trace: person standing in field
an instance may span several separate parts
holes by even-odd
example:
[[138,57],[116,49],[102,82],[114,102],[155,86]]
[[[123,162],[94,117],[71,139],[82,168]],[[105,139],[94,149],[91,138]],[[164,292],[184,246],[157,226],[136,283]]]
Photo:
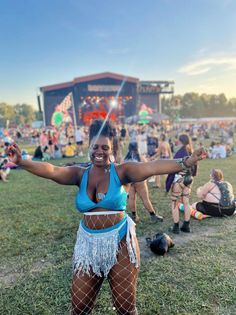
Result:
[[85,167],[79,166],[60,167],[44,162],[39,162],[27,160],[23,160],[18,145],[10,145],[7,152],[13,162],[34,175],[52,180],[61,185],[75,185],[79,189],[76,195],[76,206],[78,211],[84,214],[78,230],[73,258],[73,274],[71,294],[72,315],[91,314],[99,291],[105,278],[107,278],[111,289],[114,308],[119,315],[137,315],[136,300],[136,288],[140,262],[139,247],[135,232],[135,224],[126,213],[127,194],[123,186],[130,183],[143,181],[153,175],[178,172],[184,169],[188,169],[204,157],[205,152],[201,149],[196,150],[188,159],[166,160],[157,160],[149,162],[127,162],[115,165],[112,161],[112,151],[113,129],[109,121],[94,120],[90,127],[89,134],[89,152],[91,163]]

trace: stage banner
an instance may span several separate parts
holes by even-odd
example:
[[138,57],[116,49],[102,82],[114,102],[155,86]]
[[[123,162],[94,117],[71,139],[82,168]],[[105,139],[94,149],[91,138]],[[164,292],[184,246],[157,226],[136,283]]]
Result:
[[59,127],[63,124],[70,124],[75,125],[74,105],[72,92],[70,92],[60,103],[56,105],[51,117],[51,125]]

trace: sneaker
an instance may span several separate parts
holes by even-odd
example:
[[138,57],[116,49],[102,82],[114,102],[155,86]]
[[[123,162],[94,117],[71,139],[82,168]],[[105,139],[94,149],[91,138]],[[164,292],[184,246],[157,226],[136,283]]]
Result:
[[138,215],[134,214],[131,215],[132,220],[136,223],[139,223],[140,221],[140,217]]
[[184,221],[180,229],[182,232],[189,233],[191,232],[189,222],[190,221],[186,222],[188,221]]
[[179,234],[180,233],[179,224],[178,223],[174,223],[174,224],[170,229],[169,227],[169,231],[175,234]]
[[150,215],[151,222],[155,223],[159,222],[163,222],[163,217],[155,214],[154,215]]

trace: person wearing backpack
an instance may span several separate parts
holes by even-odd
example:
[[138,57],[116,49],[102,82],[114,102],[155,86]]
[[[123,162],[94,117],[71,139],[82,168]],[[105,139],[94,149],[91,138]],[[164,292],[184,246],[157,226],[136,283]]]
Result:
[[197,194],[198,198],[202,200],[202,201],[194,203],[191,207],[204,214],[216,217],[230,216],[233,215],[236,209],[234,199],[233,187],[230,183],[224,180],[224,176],[222,170],[218,169],[212,169],[210,173],[210,181],[205,184],[197,189]]
[[[172,173],[167,176],[166,183],[166,192],[170,191],[171,195],[171,206],[172,210],[173,226],[169,230],[175,234],[179,234],[180,232],[189,233],[191,232],[190,226],[191,210],[189,202],[189,198],[193,181],[193,176],[197,176],[197,166],[192,166],[194,167],[184,169],[180,172]],[[186,160],[190,157],[193,151],[192,142],[188,134],[181,134],[179,137],[179,142],[181,146],[174,156],[174,159],[182,158]],[[184,206],[184,221],[180,228],[179,225],[180,218],[179,211],[179,205],[181,202]]]

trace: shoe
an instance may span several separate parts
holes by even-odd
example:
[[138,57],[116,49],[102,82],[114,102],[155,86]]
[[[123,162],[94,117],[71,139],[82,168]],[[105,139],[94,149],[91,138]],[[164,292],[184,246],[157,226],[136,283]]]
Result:
[[182,232],[189,233],[191,232],[190,227],[190,222],[188,221],[184,221],[180,229]]
[[132,220],[136,223],[139,223],[140,221],[140,217],[139,216],[135,214],[131,214],[131,216]]
[[151,222],[155,223],[159,222],[163,222],[163,217],[155,214],[154,215],[150,215]]
[[174,224],[170,229],[169,227],[169,231],[175,234],[179,234],[180,233],[179,224],[180,223],[174,223]]

